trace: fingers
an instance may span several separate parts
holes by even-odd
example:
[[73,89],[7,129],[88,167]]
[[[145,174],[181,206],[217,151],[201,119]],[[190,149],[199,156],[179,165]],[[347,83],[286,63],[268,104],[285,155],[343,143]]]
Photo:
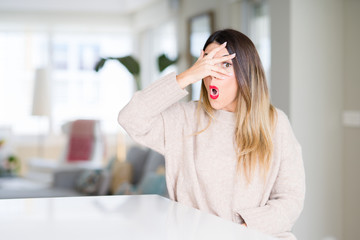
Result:
[[218,79],[219,79],[223,80],[228,78],[232,76],[234,74],[228,72],[224,69],[220,67],[216,66],[212,66],[209,73],[208,73],[209,75],[207,76],[212,76]]
[[211,77],[212,76],[218,79],[223,80],[227,79],[229,76],[223,74],[218,72],[212,71],[211,73]]
[[228,77],[232,76],[233,74],[231,72],[227,72],[226,70],[222,68],[217,66],[213,66],[211,69],[211,71],[213,71],[221,73],[227,76]]
[[204,56],[204,52],[205,51],[201,50],[200,55],[196,61],[197,62],[201,60]]
[[228,42],[225,42],[219,46],[215,48],[206,55],[210,58],[213,58],[217,52],[224,48],[225,48],[225,47],[227,43]]
[[236,54],[237,53],[234,53],[226,56],[215,58],[212,59],[212,63],[215,64],[225,62],[234,58],[235,58]]

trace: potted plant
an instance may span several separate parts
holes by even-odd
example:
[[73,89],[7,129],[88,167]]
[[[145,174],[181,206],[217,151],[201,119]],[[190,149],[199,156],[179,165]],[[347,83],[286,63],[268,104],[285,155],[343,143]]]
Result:
[[[95,65],[94,70],[97,72],[103,68],[107,60],[113,60],[117,61],[123,65],[124,65],[127,70],[133,75],[135,82],[135,83],[137,90],[141,90],[142,86],[140,78],[140,65],[139,63],[134,57],[130,56],[127,56],[123,57],[111,57],[101,58]],[[158,58],[158,68],[161,73],[164,70],[169,66],[176,63],[179,59],[177,58],[173,60],[169,59],[165,54],[161,54]]]
[[3,160],[0,165],[0,176],[6,176],[4,177],[14,176],[18,174],[20,170],[20,162],[19,158],[14,155],[9,155],[7,158],[3,159]]

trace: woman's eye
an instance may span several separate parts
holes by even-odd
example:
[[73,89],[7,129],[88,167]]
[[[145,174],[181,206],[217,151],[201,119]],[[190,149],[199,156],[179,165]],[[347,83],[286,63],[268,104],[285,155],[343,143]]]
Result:
[[232,64],[227,62],[224,62],[223,65],[225,68],[229,68]]

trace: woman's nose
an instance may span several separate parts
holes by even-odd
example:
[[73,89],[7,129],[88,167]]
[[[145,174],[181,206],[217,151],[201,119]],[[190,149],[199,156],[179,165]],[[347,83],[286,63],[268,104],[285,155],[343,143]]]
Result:
[[210,75],[209,84],[212,85],[212,83],[220,79],[215,78],[217,77],[211,76]]

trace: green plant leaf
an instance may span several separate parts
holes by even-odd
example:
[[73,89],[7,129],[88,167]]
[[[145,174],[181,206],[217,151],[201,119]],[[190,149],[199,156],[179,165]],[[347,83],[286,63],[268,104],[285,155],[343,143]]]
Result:
[[102,69],[104,65],[107,60],[115,60],[119,62],[133,75],[137,90],[141,90],[140,71],[140,67],[139,63],[136,59],[131,56],[127,56],[123,57],[113,57],[101,58],[96,64],[94,68],[95,71],[97,72]]
[[94,69],[97,73],[100,69],[102,69],[107,59],[105,58],[101,58],[95,65]]
[[119,62],[125,66],[129,72],[135,76],[139,75],[140,73],[140,67],[139,63],[136,59],[131,56],[128,56],[124,57],[116,58]]
[[161,72],[167,68],[169,66],[176,63],[178,60],[178,58],[177,58],[174,60],[169,59],[165,54],[163,54],[158,57],[158,67],[160,72]]

